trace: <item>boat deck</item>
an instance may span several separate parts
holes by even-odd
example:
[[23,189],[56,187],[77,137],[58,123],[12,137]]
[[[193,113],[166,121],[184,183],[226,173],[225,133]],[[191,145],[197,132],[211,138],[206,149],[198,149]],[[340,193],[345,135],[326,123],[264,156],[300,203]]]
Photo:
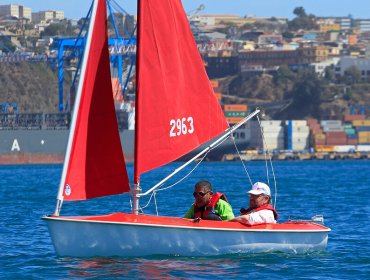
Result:
[[162,216],[142,215],[136,215],[117,212],[112,214],[97,216],[72,216],[56,217],[50,216],[45,219],[52,219],[69,221],[90,222],[116,224],[127,224],[147,226],[161,227],[161,226],[193,228],[219,230],[232,230],[255,231],[274,231],[297,232],[305,231],[310,232],[325,232],[330,231],[330,229],[320,224],[304,221],[290,221],[282,223],[272,224],[263,224],[251,226],[241,224],[237,222],[203,220],[195,221],[192,219]]

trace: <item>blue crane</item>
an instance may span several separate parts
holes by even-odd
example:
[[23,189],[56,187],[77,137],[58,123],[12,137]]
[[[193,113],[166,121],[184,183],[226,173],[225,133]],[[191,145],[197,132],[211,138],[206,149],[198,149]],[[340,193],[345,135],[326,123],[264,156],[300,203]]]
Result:
[[[136,53],[136,39],[134,36],[136,30],[135,26],[131,34],[123,27],[126,38],[122,37],[119,33],[119,27],[116,22],[113,10],[115,10],[124,15],[128,16],[128,13],[121,8],[115,0],[108,0],[107,3],[109,14],[115,33],[115,37],[107,39],[110,50],[111,67],[116,67],[122,90],[122,96],[125,92],[135,63]],[[64,70],[64,60],[76,58],[79,60],[72,82],[71,92],[73,92],[75,83],[81,66],[82,56],[86,42],[86,35],[82,36],[83,31],[87,29],[88,21],[91,15],[92,5],[91,5],[87,15],[83,23],[77,38],[55,38],[53,44],[52,48],[57,50],[58,77],[59,83],[59,111],[61,112],[70,109],[69,97],[66,104],[64,104],[63,92]],[[129,62],[127,73],[127,77],[124,84],[123,77],[123,64],[126,57]]]

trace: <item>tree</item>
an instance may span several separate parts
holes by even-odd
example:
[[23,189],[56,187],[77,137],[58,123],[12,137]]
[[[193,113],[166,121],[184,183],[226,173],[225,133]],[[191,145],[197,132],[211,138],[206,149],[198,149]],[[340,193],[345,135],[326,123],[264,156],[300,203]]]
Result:
[[293,11],[293,12],[298,18],[302,18],[307,17],[307,15],[304,8],[302,7],[296,7]]
[[303,117],[312,114],[313,116],[317,116],[319,112],[319,108],[322,90],[322,83],[315,73],[309,70],[301,70],[298,74],[298,80],[293,89],[291,93],[293,101],[292,106],[294,109],[295,115],[292,117]]
[[347,85],[351,85],[362,82],[361,81],[361,72],[356,66],[352,66],[348,68],[347,68],[344,73],[344,81]]
[[293,10],[293,12],[296,16],[293,20],[288,22],[288,26],[290,30],[295,30],[304,29],[308,30],[311,29],[315,29],[317,26],[315,22],[315,16],[311,14],[307,15],[303,7],[298,7]]

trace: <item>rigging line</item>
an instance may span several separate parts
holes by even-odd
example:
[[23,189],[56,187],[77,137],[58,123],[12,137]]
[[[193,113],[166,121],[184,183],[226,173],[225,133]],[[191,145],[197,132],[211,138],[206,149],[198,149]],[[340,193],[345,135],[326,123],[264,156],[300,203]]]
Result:
[[155,203],[156,212],[157,216],[159,216],[158,211],[157,203],[156,198],[156,191],[153,191],[154,205]]
[[264,130],[262,126],[261,122],[258,116],[257,115],[257,119],[260,127],[262,143],[264,153],[265,161],[266,170],[267,184],[270,185],[269,178],[269,173],[267,161],[267,156],[269,152],[268,148],[264,135]]
[[272,174],[274,183],[274,189],[275,193],[274,198],[274,203],[273,207],[275,208],[276,207],[277,193],[277,186],[276,179],[273,166],[272,161],[271,153],[269,151],[264,135],[262,126],[259,118],[257,114],[257,118],[261,129],[261,136],[263,141],[263,145],[266,149],[265,158],[266,169],[268,185],[270,185],[269,180],[268,170],[267,157],[268,156],[269,161]]
[[240,152],[235,141],[235,138],[233,137],[231,137],[236,150],[243,167],[245,172],[246,173],[248,178],[251,185],[252,187],[253,183],[251,179],[250,175],[245,165],[244,161],[241,156]]
[[180,180],[169,186],[158,189],[157,190],[157,191],[161,191],[166,190],[173,187],[174,186],[178,184],[188,177],[189,175],[190,177],[190,174],[194,172],[194,171],[203,161],[209,152],[210,151],[208,151],[191,170],[182,178]]
[[153,191],[150,196],[148,201],[146,205],[142,207],[140,207],[141,210],[146,208],[147,207],[148,207],[155,192]]
[[[209,152],[207,152],[195,166],[192,170],[190,170],[188,174],[187,174],[182,178],[178,181],[171,185],[170,186],[155,190],[152,192],[146,205],[139,208],[143,213],[143,209],[147,208],[148,207],[150,203],[152,198],[154,197],[154,202],[156,209],[157,215],[158,217],[158,211],[156,199],[156,192],[164,190],[171,188],[181,182],[189,176],[200,164],[205,158]],[[131,198],[130,201],[131,203]]]

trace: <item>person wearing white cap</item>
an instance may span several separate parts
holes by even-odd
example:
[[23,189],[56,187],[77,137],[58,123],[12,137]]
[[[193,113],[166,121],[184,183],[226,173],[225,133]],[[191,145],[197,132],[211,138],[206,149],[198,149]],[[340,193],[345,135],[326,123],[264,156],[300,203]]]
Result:
[[256,182],[252,187],[252,189],[247,192],[249,195],[249,207],[246,209],[242,208],[240,211],[241,215],[229,221],[234,221],[242,223],[242,224],[251,225],[270,223],[275,223],[278,218],[278,214],[274,208],[270,205],[271,197],[271,192],[269,186],[264,183],[260,182]]

